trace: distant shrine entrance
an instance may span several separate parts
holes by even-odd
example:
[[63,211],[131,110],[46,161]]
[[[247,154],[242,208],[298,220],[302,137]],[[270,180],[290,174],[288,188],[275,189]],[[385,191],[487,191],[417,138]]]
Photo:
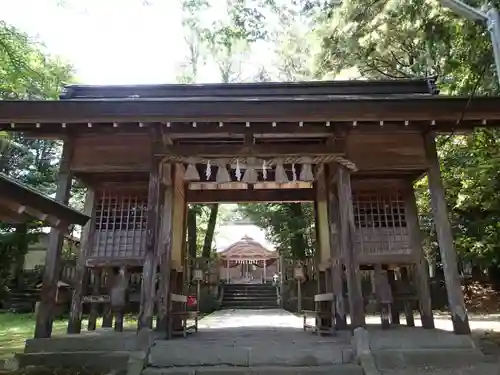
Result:
[[279,254],[275,251],[271,251],[267,249],[261,244],[250,237],[245,235],[242,239],[232,244],[218,253],[217,257],[220,261],[219,279],[223,280],[229,284],[264,284],[273,282],[273,277],[279,273]]
[[[154,328],[171,336],[178,307],[185,305],[192,288],[214,285],[221,288],[226,281],[269,281],[272,266],[280,267],[281,282],[302,285],[305,279],[315,280],[319,303],[328,302],[334,314],[336,329],[364,326],[368,306],[374,306],[386,323],[399,324],[399,312],[405,312],[410,325],[414,309],[419,311],[424,328],[434,328],[429,289],[427,264],[423,252],[413,182],[427,174],[455,333],[470,333],[462,292],[435,144],[435,133],[470,129],[500,120],[497,102],[490,98],[451,98],[438,96],[432,79],[415,80],[138,86],[69,86],[59,101],[0,101],[0,130],[21,132],[30,137],[64,139],[56,198],[66,205],[73,177],[88,187],[84,211],[92,218],[83,230],[73,286],[74,290],[68,333],[78,333],[82,328],[82,310],[90,310],[89,330],[95,329],[96,315],[103,314],[103,325],[110,326],[115,309],[105,297],[125,288],[138,311],[138,330]],[[276,266],[276,256],[264,249],[254,250],[255,258],[247,259],[235,249],[223,253],[218,261],[188,258],[185,245],[186,217],[188,203],[222,203],[229,202],[314,202],[316,215],[316,255],[313,263],[299,262],[290,266]],[[62,234],[55,229],[51,234],[35,334],[35,338],[51,337],[54,299],[57,286]]]

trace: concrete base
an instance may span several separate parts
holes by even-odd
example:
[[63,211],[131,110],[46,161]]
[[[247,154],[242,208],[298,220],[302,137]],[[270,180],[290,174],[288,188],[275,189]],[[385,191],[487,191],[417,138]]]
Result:
[[[129,366],[129,360],[132,354],[144,351],[144,335],[138,337],[135,331],[117,333],[112,330],[103,329],[90,332],[83,332],[79,334],[60,336],[47,339],[33,339],[27,340],[24,353],[16,355],[20,369],[32,366],[42,366],[46,368],[69,368],[77,370],[106,371],[126,371]],[[149,347],[153,341],[153,337],[149,337]]]
[[361,366],[345,364],[347,365],[324,366],[314,367],[278,367],[274,366],[252,367],[236,367],[222,366],[204,367],[166,368],[148,368],[143,371],[142,375],[334,375],[364,375]]
[[478,349],[470,336],[458,335],[449,332],[438,330],[426,330],[419,328],[398,327],[390,330],[384,330],[373,328],[367,330],[361,329],[354,334],[353,342],[357,357],[367,375],[395,375],[432,374],[436,375],[467,374],[496,375],[500,374],[500,368],[497,364],[489,363],[487,357]]

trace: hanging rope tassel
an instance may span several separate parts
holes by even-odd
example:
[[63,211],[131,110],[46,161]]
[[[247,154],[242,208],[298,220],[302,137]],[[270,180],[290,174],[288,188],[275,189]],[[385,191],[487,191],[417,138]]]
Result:
[[184,180],[187,181],[198,181],[200,180],[200,176],[195,164],[191,162],[188,165],[184,174]]
[[236,163],[235,175],[237,179],[237,181],[241,181],[241,177],[242,177],[239,161],[237,158]]
[[275,170],[275,181],[278,183],[288,183],[289,181],[288,177],[284,169],[282,162],[277,162]]
[[206,178],[206,180],[209,180],[211,176],[211,165],[210,160],[207,162],[205,174]]
[[258,176],[257,172],[253,166],[248,165],[246,170],[243,176],[243,182],[247,183],[254,184],[258,182]]
[[226,166],[225,162],[222,161],[217,163],[218,168],[216,176],[216,181],[218,184],[227,183],[232,181]]
[[299,177],[301,181],[305,181],[309,182],[314,180],[314,176],[312,170],[312,165],[307,163],[308,164],[303,164],[301,170]]

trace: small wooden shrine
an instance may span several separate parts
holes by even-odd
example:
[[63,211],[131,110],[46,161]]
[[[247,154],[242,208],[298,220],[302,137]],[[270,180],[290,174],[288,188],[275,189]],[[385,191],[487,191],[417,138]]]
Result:
[[227,283],[267,283],[273,281],[273,277],[279,270],[279,254],[266,248],[261,243],[246,235],[238,241],[232,244],[218,253],[218,259],[220,260],[219,279],[223,280]]
[[[406,299],[415,299],[425,328],[433,327],[426,261],[423,254],[413,182],[427,174],[455,333],[470,333],[457,266],[457,262],[435,144],[435,134],[467,131],[475,127],[497,126],[500,116],[500,97],[472,98],[439,96],[432,78],[408,80],[233,84],[126,86],[69,86],[58,101],[0,101],[0,130],[23,132],[26,136],[64,140],[57,199],[66,205],[71,179],[75,177],[87,185],[86,213],[92,217],[83,231],[68,332],[79,332],[81,327],[82,301],[86,294],[99,294],[105,286],[98,284],[102,273],[111,274],[110,267],[120,267],[135,277],[140,285],[139,329],[150,328],[155,313],[159,330],[167,330],[171,316],[171,295],[183,294],[185,269],[185,228],[187,204],[191,202],[288,202],[315,201],[318,229],[318,261],[322,291],[334,293],[338,328],[349,314],[352,327],[365,325],[365,293],[362,289],[361,272],[366,269],[374,270],[376,291],[379,295],[386,285],[406,283]],[[61,233],[53,230],[35,333],[36,337],[50,337]],[[89,272],[92,276],[92,292],[84,289]],[[378,295],[383,306],[386,297]],[[391,294],[397,299],[397,287]]]

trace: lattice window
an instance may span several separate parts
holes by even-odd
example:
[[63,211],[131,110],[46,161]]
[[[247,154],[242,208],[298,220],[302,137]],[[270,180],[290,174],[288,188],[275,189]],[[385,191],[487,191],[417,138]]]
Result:
[[354,195],[353,207],[356,227],[373,228],[387,228],[406,227],[405,206],[402,196],[398,193],[383,195],[372,193],[362,193]]
[[124,193],[102,190],[97,201],[96,212],[96,236],[91,256],[112,258],[129,257],[140,257],[144,254],[145,238],[147,222],[147,194],[128,193]]
[[401,194],[396,189],[395,191],[377,192],[361,191],[353,193],[353,209],[355,218],[356,232],[356,244],[359,253],[367,255],[400,254],[406,254],[410,253],[409,242],[405,212],[405,205]]

